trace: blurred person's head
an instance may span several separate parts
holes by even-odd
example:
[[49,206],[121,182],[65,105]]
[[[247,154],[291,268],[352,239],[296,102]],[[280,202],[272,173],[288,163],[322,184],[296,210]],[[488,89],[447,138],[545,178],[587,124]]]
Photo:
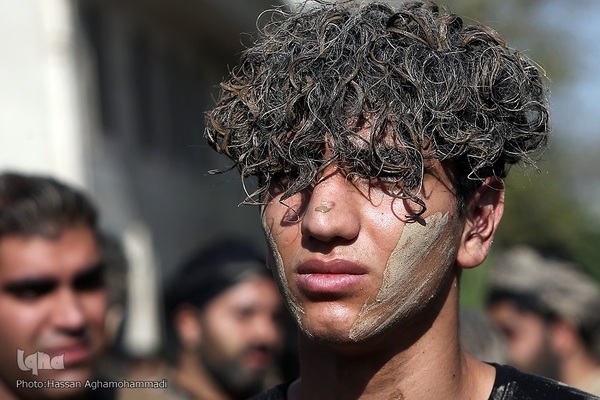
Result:
[[600,364],[600,290],[596,282],[574,263],[563,258],[546,254],[527,247],[518,247],[504,253],[498,258],[490,272],[490,285],[487,303],[488,310],[492,319],[506,337],[509,353],[509,363],[525,371],[565,381],[576,387],[578,382],[569,381],[568,368],[576,359],[597,369]]
[[[0,393],[3,398],[24,398],[47,399],[76,398],[84,393],[86,380],[93,377],[96,360],[103,347],[104,320],[107,303],[107,295],[104,285],[103,264],[98,241],[97,212],[94,206],[83,193],[50,177],[30,176],[14,173],[2,173],[0,177],[0,343]],[[35,381],[51,381],[72,387],[35,387]]]
[[[463,25],[461,18],[430,3],[410,2],[397,5],[360,1],[322,2],[304,6],[297,12],[273,14],[221,86],[220,98],[207,114],[206,140],[216,151],[229,157],[243,179],[255,177],[259,187],[245,201],[261,205],[261,222],[267,238],[273,269],[287,304],[301,331],[308,337],[325,341],[354,343],[372,339],[399,326],[425,320],[415,315],[439,301],[451,279],[458,279],[460,269],[476,267],[485,260],[503,210],[504,182],[511,164],[531,162],[531,154],[544,147],[549,133],[544,84],[539,70],[488,27]],[[308,285],[317,270],[324,275],[354,275],[354,285]],[[322,299],[338,296],[343,299],[333,304]]]
[[436,387],[450,398],[483,398],[483,386],[466,380],[482,378],[481,370],[490,377],[492,368],[465,356],[458,345],[458,290],[461,271],[479,266],[486,258],[503,211],[504,178],[512,164],[531,161],[530,156],[545,145],[549,133],[546,93],[542,72],[522,54],[508,47],[499,34],[487,26],[463,24],[463,19],[430,2],[384,3],[365,1],[317,1],[290,12],[266,14],[254,41],[242,54],[239,63],[222,83],[219,98],[207,115],[206,139],[211,147],[230,158],[243,180],[255,178],[257,189],[248,193],[247,202],[260,205],[260,217],[270,251],[269,261],[288,307],[299,328],[301,379],[292,383],[288,392],[306,398],[356,398],[376,393],[382,398],[401,398],[407,392],[426,399],[435,376],[448,377],[447,369],[454,365],[459,372],[448,386],[454,386],[454,394]]
[[272,371],[278,354],[281,349],[284,337],[281,321],[283,306],[275,283],[266,267],[266,260],[254,248],[238,240],[225,240],[201,249],[190,257],[181,267],[167,289],[166,300],[169,330],[177,345],[177,381],[183,390],[199,398],[217,393],[225,398],[247,398],[263,389],[268,373]]

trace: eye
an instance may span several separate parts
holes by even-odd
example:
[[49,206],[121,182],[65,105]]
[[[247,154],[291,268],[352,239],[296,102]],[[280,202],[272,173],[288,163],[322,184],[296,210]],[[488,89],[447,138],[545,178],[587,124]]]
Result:
[[403,193],[404,187],[403,181],[395,174],[380,173],[375,176],[368,179],[369,185],[373,188],[377,189],[386,194],[393,197],[403,197]]
[[234,312],[234,317],[240,322],[246,322],[248,321],[255,315],[256,311],[253,307],[240,307],[242,308],[237,308]]
[[381,185],[391,185],[395,186],[400,187],[402,186],[401,182],[402,182],[400,178],[396,175],[394,174],[380,173],[380,174],[376,176],[376,177],[372,179],[377,183]]
[[298,177],[297,172],[291,171],[293,172],[281,173],[276,174],[271,178],[271,183],[269,188],[269,192],[273,197],[283,193],[296,181]]
[[103,263],[99,263],[91,269],[82,273],[74,279],[73,284],[73,288],[77,291],[91,291],[99,289],[104,287],[105,282],[104,277],[104,271],[105,267]]
[[4,290],[10,294],[16,299],[30,302],[38,300],[52,292],[57,286],[57,282],[52,280],[25,280],[23,281],[10,283],[5,286]]

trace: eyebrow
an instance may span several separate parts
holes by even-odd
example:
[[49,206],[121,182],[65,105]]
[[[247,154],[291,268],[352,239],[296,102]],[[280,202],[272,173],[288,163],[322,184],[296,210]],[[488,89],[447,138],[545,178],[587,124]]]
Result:
[[[33,291],[42,295],[50,292],[56,288],[59,284],[59,280],[54,278],[40,277],[25,277],[25,278],[13,280],[5,283],[2,288],[3,291],[13,294],[17,294],[26,291]],[[70,283],[75,290],[83,290],[100,287],[104,284],[104,276],[105,264],[103,260],[91,265],[84,270],[75,275]]]
[[56,279],[46,278],[27,278],[6,283],[2,290],[15,296],[25,292],[33,292],[39,295],[43,295],[52,291],[58,286],[58,282]]

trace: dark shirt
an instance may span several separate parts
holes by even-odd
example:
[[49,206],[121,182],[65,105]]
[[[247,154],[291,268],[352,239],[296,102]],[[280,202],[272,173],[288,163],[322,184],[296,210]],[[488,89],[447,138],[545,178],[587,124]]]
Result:
[[[565,385],[553,380],[529,374],[524,373],[512,367],[494,364],[492,364],[496,369],[496,375],[492,392],[488,400],[600,400],[600,398]],[[291,382],[287,382],[264,392],[252,398],[251,400],[287,400],[287,391]]]
[[579,390],[550,379],[530,374],[524,373],[510,366],[502,366],[494,364],[496,368],[496,376],[493,389],[491,394],[488,400],[536,400],[540,399],[555,400],[598,400],[599,398],[591,394],[583,392]]

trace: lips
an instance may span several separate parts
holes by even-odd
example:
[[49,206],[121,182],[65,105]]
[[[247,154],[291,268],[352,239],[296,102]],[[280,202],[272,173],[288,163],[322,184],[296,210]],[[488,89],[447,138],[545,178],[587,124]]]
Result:
[[65,368],[74,367],[80,365],[89,363],[92,358],[92,351],[89,345],[83,344],[78,345],[64,346],[65,347],[55,348],[49,353],[51,357],[54,357],[64,355],[63,359]]
[[302,263],[297,269],[298,283],[299,289],[309,295],[342,295],[353,291],[359,289],[364,282],[367,276],[367,270],[364,266],[349,261],[336,259],[329,261],[313,260]]
[[253,349],[247,351],[244,355],[244,359],[250,368],[259,369],[265,369],[271,364],[272,360],[272,352],[266,349]]

